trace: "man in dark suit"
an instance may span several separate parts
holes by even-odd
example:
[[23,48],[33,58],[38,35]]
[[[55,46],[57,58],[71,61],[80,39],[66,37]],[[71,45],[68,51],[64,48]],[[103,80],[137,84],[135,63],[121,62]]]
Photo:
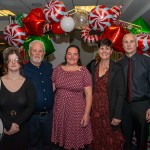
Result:
[[[136,52],[137,48],[137,43],[136,38],[133,34],[129,33],[124,36],[123,41],[123,47],[125,51],[126,55],[123,59],[118,62],[123,66],[126,84],[126,100],[124,105],[122,123],[122,129],[125,140],[125,150],[131,150],[132,148],[132,138],[134,130],[136,132],[135,133],[137,141],[137,148],[140,150],[146,150],[147,148],[148,127],[148,122],[150,122],[150,104],[149,106],[150,100],[150,58],[146,56],[142,55],[140,55]],[[130,82],[126,82],[129,81],[129,74],[128,70],[130,70],[131,71]],[[130,63],[130,67],[132,68],[128,69]],[[131,85],[128,87],[129,83]]]

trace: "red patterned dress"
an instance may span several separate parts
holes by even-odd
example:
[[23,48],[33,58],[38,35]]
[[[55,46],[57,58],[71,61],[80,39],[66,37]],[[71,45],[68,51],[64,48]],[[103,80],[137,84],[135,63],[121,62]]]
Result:
[[124,140],[122,136],[120,131],[118,130],[112,132],[111,130],[110,123],[108,105],[108,70],[105,75],[101,77],[99,77],[99,67],[96,68],[95,77],[94,91],[92,107],[91,120],[92,125],[93,137],[94,138],[93,142],[90,146],[90,150],[122,150],[123,148],[123,144]]
[[66,71],[61,68],[61,66],[59,66],[54,69],[52,81],[53,80],[54,84],[55,82],[56,90],[54,105],[54,114],[53,118],[52,137],[51,139],[55,144],[59,143],[59,146],[63,147],[66,149],[73,149],[77,150],[85,147],[83,146],[91,143],[93,138],[92,134],[91,123],[89,123],[85,128],[81,127],[81,120],[84,114],[85,106],[85,102],[84,87],[88,86],[92,86],[91,76],[87,69],[83,66],[80,70],[72,71]]

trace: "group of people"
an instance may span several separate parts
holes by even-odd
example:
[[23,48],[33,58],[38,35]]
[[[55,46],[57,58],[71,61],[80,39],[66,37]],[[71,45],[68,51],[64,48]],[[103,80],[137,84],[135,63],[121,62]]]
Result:
[[[100,60],[90,67],[90,72],[82,64],[80,58],[80,51],[79,47],[75,45],[71,45],[67,48],[64,62],[60,64],[53,70],[52,65],[48,62],[44,61],[45,50],[44,45],[41,41],[37,40],[33,41],[29,44],[29,48],[28,52],[31,60],[24,66],[22,58],[17,48],[11,47],[5,49],[3,53],[5,73],[1,78],[0,97],[0,114],[4,127],[4,133],[3,138],[0,142],[0,150],[124,150],[132,150],[132,139],[134,131],[137,140],[136,147],[139,150],[147,150],[148,125],[150,118],[150,58],[144,55],[140,55],[136,52],[137,44],[136,38],[133,34],[129,33],[123,37],[123,46],[126,56],[118,62],[114,62],[110,57],[113,50],[113,43],[108,39],[102,39],[98,44],[99,48],[98,53]],[[131,67],[131,75],[130,88],[128,87],[129,73],[129,63]],[[128,96],[130,92],[130,99]]]

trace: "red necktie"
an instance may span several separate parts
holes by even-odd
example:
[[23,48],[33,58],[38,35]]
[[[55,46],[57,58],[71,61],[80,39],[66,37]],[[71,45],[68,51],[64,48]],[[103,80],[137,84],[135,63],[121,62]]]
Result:
[[130,58],[128,58],[129,64],[128,63],[128,68],[127,81],[127,101],[130,102],[131,102],[132,98],[132,59]]

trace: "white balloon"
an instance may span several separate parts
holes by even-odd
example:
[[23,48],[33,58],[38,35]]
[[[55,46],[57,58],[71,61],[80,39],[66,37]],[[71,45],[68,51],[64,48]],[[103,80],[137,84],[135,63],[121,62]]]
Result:
[[60,22],[60,25],[63,31],[66,32],[70,32],[74,29],[75,25],[75,23],[73,19],[73,18],[65,16],[64,16]]

